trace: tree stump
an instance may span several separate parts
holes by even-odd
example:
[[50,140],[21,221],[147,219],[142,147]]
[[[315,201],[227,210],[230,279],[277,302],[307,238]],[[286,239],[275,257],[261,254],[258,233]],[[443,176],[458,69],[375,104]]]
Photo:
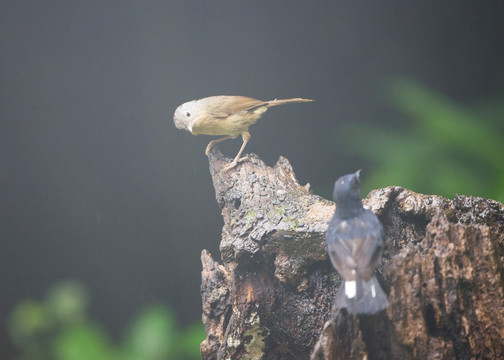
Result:
[[300,186],[287,159],[281,157],[274,167],[268,167],[254,154],[249,155],[249,160],[226,172],[220,171],[229,161],[215,148],[210,155],[210,171],[224,222],[220,246],[221,262],[215,261],[207,251],[201,252],[203,316],[207,337],[201,344],[202,358],[207,359],[431,359],[504,359],[504,206],[498,202],[475,197],[457,196],[453,201],[439,196],[418,194],[400,187],[390,187],[372,191],[364,201],[377,215],[385,228],[385,246],[382,263],[377,270],[377,275],[389,297],[390,305],[386,310],[373,315],[348,315],[345,310],[332,309],[332,301],[342,281],[327,257],[324,234],[335,208],[333,203],[310,193],[309,186]]

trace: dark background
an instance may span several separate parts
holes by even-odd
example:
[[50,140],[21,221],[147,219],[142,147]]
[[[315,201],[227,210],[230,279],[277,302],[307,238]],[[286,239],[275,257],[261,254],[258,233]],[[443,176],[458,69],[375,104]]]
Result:
[[[290,160],[301,183],[311,182],[314,192],[329,197],[331,184],[339,176],[367,165],[337,141],[344,136],[340,124],[364,122],[399,124],[404,119],[388,105],[382,95],[383,83],[391,76],[406,75],[462,103],[480,99],[502,88],[504,71],[504,7],[502,1],[399,1],[273,1],[155,2],[127,1],[109,2],[3,1],[0,6],[0,313],[2,336],[0,354],[11,354],[4,332],[7,314],[21,298],[41,298],[49,286],[62,279],[76,279],[87,285],[91,298],[91,314],[113,330],[121,329],[141,307],[158,300],[172,304],[182,325],[200,320],[200,251],[207,247],[217,259],[222,221],[215,199],[204,150],[211,137],[190,135],[175,128],[171,118],[176,107],[186,101],[212,95],[243,95],[264,99],[303,97],[316,99],[315,103],[290,105],[272,109],[251,129],[252,139],[245,152],[254,152],[272,166],[281,154]],[[241,144],[241,138],[219,146],[232,158]]]

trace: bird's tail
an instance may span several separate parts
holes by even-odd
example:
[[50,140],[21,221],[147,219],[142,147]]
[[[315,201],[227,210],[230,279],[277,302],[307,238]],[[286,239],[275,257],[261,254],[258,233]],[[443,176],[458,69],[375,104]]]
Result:
[[297,98],[292,98],[290,99],[277,99],[269,101],[266,101],[266,103],[267,107],[271,107],[275,106],[282,105],[290,103],[297,103],[310,102],[315,101],[311,99]]
[[356,281],[347,281],[343,282],[336,296],[335,302],[335,306],[340,309],[345,308],[349,314],[373,314],[384,309],[388,306],[388,302],[387,297],[374,274],[368,282],[358,277]]

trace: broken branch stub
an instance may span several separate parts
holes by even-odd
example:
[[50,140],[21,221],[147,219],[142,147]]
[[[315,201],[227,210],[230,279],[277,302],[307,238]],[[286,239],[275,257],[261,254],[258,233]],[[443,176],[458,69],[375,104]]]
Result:
[[384,227],[386,241],[382,263],[376,272],[390,298],[387,310],[371,316],[350,316],[344,311],[331,310],[333,299],[341,280],[327,258],[324,234],[334,211],[333,203],[310,193],[309,186],[300,186],[287,159],[281,157],[274,167],[268,167],[254,154],[235,168],[225,172],[220,171],[229,161],[217,149],[210,153],[210,169],[217,198],[224,220],[220,249],[222,262],[215,261],[207,251],[202,252],[202,282],[203,316],[207,337],[201,345],[203,359],[309,359],[384,359],[477,358],[504,358],[504,295],[504,209],[501,203],[479,198],[458,196],[452,201],[439,196],[423,195],[398,187],[391,187],[372,191],[364,201],[378,216]]

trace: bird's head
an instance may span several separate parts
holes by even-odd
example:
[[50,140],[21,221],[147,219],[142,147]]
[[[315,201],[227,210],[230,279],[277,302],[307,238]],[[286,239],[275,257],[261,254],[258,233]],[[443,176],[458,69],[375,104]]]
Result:
[[173,119],[175,126],[179,129],[183,129],[192,132],[192,127],[196,118],[200,112],[198,105],[197,100],[193,100],[185,103],[179,106],[175,111]]
[[359,170],[352,174],[345,175],[337,179],[334,186],[333,197],[335,202],[337,206],[344,205],[361,204],[360,183],[360,174],[361,170]]

